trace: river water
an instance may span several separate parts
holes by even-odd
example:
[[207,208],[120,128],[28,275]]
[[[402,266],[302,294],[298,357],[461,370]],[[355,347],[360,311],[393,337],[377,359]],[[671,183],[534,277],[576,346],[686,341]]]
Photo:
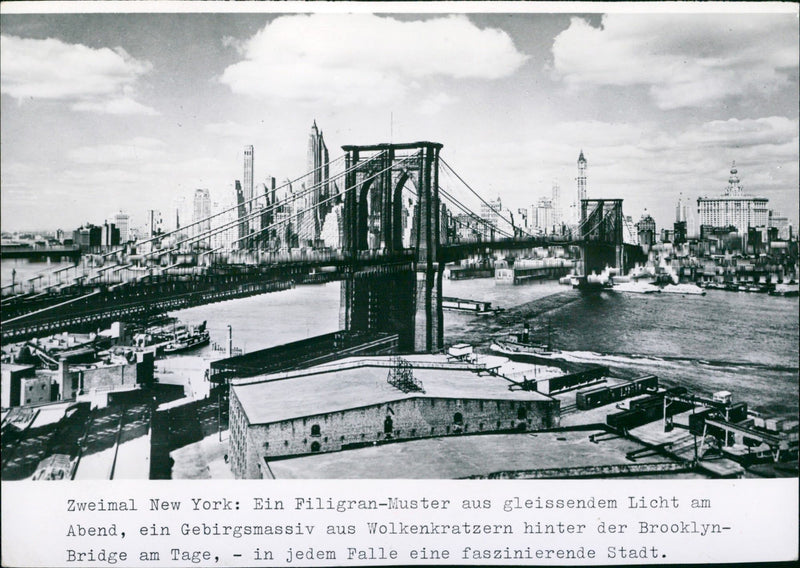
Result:
[[[721,389],[731,391],[735,401],[747,401],[750,407],[772,417],[797,417],[800,373],[800,316],[798,299],[710,290],[706,296],[671,294],[647,295],[605,292],[595,296],[584,296],[553,281],[519,286],[496,286],[492,279],[454,281],[444,280],[444,295],[488,301],[506,311],[497,315],[481,316],[445,311],[445,344],[468,342],[485,351],[496,334],[519,330],[526,319],[536,328],[550,324],[554,346],[561,350],[567,360],[609,365],[617,376],[634,376],[649,373],[658,375],[664,385],[685,385],[700,393],[710,394]],[[214,343],[227,345],[227,325],[232,327],[234,345],[248,352],[337,330],[339,326],[340,283],[335,282],[322,285],[299,286],[294,289],[178,311],[171,314],[190,324],[206,321]],[[2,261],[3,282],[10,281],[8,261]],[[46,267],[42,264],[17,267],[18,273]],[[210,346],[196,354],[210,354],[214,348]]]
[[[677,294],[642,295],[606,292],[596,296],[584,296],[555,282],[517,286],[496,286],[492,280],[444,281],[444,295],[491,301],[493,306],[507,309],[498,315],[481,316],[445,311],[445,344],[466,341],[486,351],[495,335],[521,329],[522,321],[529,320],[534,328],[543,326],[549,318],[553,342],[569,361],[598,363],[610,366],[617,376],[628,377],[650,373],[658,375],[665,385],[684,385],[697,392],[708,394],[721,390],[732,391],[735,401],[747,401],[750,407],[770,416],[793,418],[798,414],[798,382],[800,375],[798,356],[800,320],[797,298],[786,298],[711,290],[706,296],[685,296]],[[291,290],[179,311],[173,315],[195,324],[207,319],[213,341],[225,344],[228,324],[232,326],[235,345],[249,351],[338,330],[340,284],[301,286]],[[538,306],[556,298],[561,306],[541,314]]]

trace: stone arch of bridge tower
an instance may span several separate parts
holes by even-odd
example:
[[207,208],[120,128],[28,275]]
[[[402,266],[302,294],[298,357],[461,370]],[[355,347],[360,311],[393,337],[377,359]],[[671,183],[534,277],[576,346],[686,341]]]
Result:
[[[385,144],[362,146],[342,146],[346,153],[348,191],[345,199],[343,241],[347,254],[352,255],[352,262],[342,286],[341,325],[346,331],[399,333],[399,348],[404,351],[435,352],[443,347],[443,324],[441,299],[442,267],[439,257],[440,239],[440,208],[438,190],[438,157],[442,144],[430,142],[414,142],[405,144]],[[410,190],[409,181],[415,182],[417,198],[411,222],[415,238],[409,243],[410,255],[390,255],[376,266],[363,268],[359,252],[369,248],[369,232],[375,232],[382,248],[395,254],[403,249],[403,206],[404,190]]]
[[372,178],[363,183],[358,189],[357,205],[358,209],[357,214],[356,241],[358,250],[367,250],[369,247],[369,231],[370,203],[371,191],[374,191],[378,184],[375,183],[376,179]]
[[[412,171],[407,167],[403,167],[392,191],[393,247],[396,251],[403,248],[410,248],[413,243],[405,243],[403,239],[403,199],[402,192],[408,182],[418,185]],[[414,211],[410,211],[410,221],[413,225],[416,216]]]

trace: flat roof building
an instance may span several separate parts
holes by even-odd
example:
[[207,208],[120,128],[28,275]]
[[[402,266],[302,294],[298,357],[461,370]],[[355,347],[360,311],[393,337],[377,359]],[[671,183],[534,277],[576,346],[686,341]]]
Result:
[[395,357],[354,357],[300,371],[261,376],[231,386],[230,403],[230,457],[232,471],[237,478],[268,478],[269,460],[294,456],[351,449],[398,441],[460,434],[538,430],[558,426],[560,401],[535,391],[510,390],[511,382],[487,372],[485,367],[463,362],[455,362],[442,355],[416,355],[403,359]]

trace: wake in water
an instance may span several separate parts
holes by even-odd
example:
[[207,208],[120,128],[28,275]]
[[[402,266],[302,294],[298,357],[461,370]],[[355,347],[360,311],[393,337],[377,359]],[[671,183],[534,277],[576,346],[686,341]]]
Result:
[[687,364],[730,370],[746,370],[750,372],[756,370],[800,374],[800,368],[792,366],[772,365],[755,362],[739,360],[708,360],[690,357],[670,356],[656,356],[652,355],[620,352],[600,353],[589,351],[562,351],[561,354],[565,360],[588,363],[628,365],[639,365],[651,367],[682,368]]
[[791,419],[796,418],[798,411],[797,385],[800,378],[800,370],[796,367],[737,361],[707,361],[702,359],[670,356],[666,357],[620,353],[600,353],[589,351],[560,351],[559,358],[569,363],[602,365],[610,368],[612,376],[628,379],[647,374],[657,374],[662,387],[682,386],[697,394],[708,395],[721,390],[727,390],[733,393],[735,400],[747,402],[750,409],[768,416]]

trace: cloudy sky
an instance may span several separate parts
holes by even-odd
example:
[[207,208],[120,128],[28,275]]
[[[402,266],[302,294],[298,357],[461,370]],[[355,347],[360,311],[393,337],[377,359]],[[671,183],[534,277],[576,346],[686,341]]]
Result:
[[[576,161],[581,148],[588,160],[588,196],[624,198],[624,212],[637,220],[646,207],[660,225],[672,225],[677,198],[720,194],[726,185],[731,162],[735,159],[745,191],[769,197],[771,207],[798,221],[798,6],[783,5],[784,13],[582,14],[560,13],[299,14],[251,13],[119,14],[12,14],[26,4],[2,3],[0,58],[2,102],[2,230],[72,228],[87,220],[100,224],[113,210],[127,210],[138,225],[148,207],[170,211],[175,197],[206,186],[217,200],[242,176],[242,146],[254,144],[256,182],[271,174],[281,180],[305,173],[308,132],[314,119],[323,131],[333,159],[341,155],[340,145],[427,140],[444,143],[442,156],[471,186],[487,197],[501,195],[504,205],[517,209],[549,194],[553,180],[560,182],[563,202],[575,194]],[[381,8],[362,4],[360,10]]]

